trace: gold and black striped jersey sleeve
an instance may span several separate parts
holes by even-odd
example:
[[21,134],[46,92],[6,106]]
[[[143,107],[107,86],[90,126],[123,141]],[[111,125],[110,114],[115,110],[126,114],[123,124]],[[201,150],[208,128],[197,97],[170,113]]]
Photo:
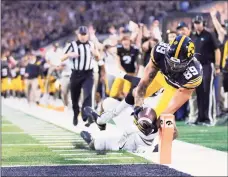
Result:
[[[200,64],[195,58],[188,67],[187,71],[184,73],[185,79],[186,77],[186,81],[183,85],[184,88],[193,89],[197,87],[202,83],[203,77],[203,72],[201,64]],[[187,77],[189,77],[191,78],[187,80]]]
[[162,70],[164,67],[165,52],[168,46],[168,44],[161,42],[157,44],[151,51],[150,58],[154,65],[158,68]]
[[201,75],[198,76],[198,77],[192,80],[191,80],[184,85],[182,86],[189,89],[193,89],[197,87],[201,84],[203,79]]

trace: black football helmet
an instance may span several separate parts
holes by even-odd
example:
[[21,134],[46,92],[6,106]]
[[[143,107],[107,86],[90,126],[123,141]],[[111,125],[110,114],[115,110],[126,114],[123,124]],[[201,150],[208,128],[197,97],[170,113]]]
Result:
[[179,35],[172,41],[171,41],[170,45],[167,49],[165,55],[166,66],[168,71],[175,72],[181,72],[185,71],[186,68],[193,58],[194,57],[195,49],[194,43],[192,42],[191,38],[188,37],[183,35]]

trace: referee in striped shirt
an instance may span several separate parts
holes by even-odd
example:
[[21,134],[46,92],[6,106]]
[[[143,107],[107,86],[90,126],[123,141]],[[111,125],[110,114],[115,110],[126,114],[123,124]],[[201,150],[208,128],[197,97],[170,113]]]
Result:
[[[71,67],[72,73],[70,79],[70,89],[73,109],[74,115],[73,119],[73,123],[75,126],[78,124],[79,106],[78,104],[81,91],[82,88],[83,90],[83,96],[84,100],[82,105],[81,112],[82,118],[85,123],[88,119],[87,115],[84,111],[84,107],[88,106],[92,106],[92,90],[94,83],[93,72],[93,68],[96,61],[99,65],[103,71],[102,73],[106,73],[104,71],[104,64],[103,60],[100,60],[100,56],[98,51],[95,47],[93,43],[89,40],[89,32],[87,27],[85,26],[80,26],[78,30],[76,31],[77,35],[77,40],[72,42],[68,44],[67,45],[64,50],[64,55],[61,59],[61,61],[63,61],[67,59],[70,59],[71,63]],[[89,119],[88,122],[90,121]]]

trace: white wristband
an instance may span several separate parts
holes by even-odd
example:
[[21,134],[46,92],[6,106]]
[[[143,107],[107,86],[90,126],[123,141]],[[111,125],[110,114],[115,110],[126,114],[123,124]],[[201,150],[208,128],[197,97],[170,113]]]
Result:
[[126,74],[126,72],[122,71],[120,73],[121,78],[125,78],[124,77]]
[[103,60],[99,60],[98,63],[99,67],[100,66],[104,65],[104,61]]

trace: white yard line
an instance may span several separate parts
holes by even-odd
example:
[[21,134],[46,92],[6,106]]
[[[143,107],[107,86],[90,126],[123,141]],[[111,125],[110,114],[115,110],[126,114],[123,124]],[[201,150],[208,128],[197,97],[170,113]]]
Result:
[[14,143],[16,144],[2,144],[0,145],[4,147],[5,145],[6,147],[11,146],[47,146],[51,144],[38,144],[34,143],[33,145],[33,143],[29,144],[18,144]]
[[64,130],[52,128],[46,129],[37,129],[33,128],[35,129],[30,129],[26,128],[27,131],[34,132],[50,132],[51,131],[57,133],[57,132],[61,132]]
[[73,146],[69,145],[63,146],[58,146],[62,144],[61,143],[57,144],[56,143],[52,144],[54,143],[42,144],[43,143],[39,144],[35,143],[27,144],[20,144],[14,143],[16,144],[1,144],[1,146],[6,146],[4,147],[13,146],[48,146],[48,148],[58,148],[69,147],[73,148],[76,146],[71,145]]
[[[42,125],[41,123],[41,125],[37,124],[35,125],[37,126],[30,127],[32,126],[27,127],[27,129],[32,130],[34,129],[39,130],[45,130],[56,129],[58,129],[53,126],[54,125],[47,127],[48,126],[43,126],[47,124]],[[59,129],[61,130],[60,127]],[[26,121],[25,119],[24,121]],[[40,126],[42,127],[39,127]]]
[[83,151],[81,152],[88,151],[87,149],[60,149],[54,150],[52,149],[53,152],[78,152]]
[[[83,152],[81,153],[72,153],[64,154],[60,154],[58,155],[67,156],[84,156],[84,155],[86,156],[89,155],[87,156],[92,155],[97,155],[97,153],[90,153],[92,152],[88,153]],[[106,154],[109,155],[121,155],[124,153],[116,153],[112,152],[114,153],[111,152]]]
[[2,132],[0,133],[4,135],[5,134],[15,135],[20,134],[27,134],[24,132]]
[[31,130],[26,130],[24,131],[32,134],[46,134],[57,135],[61,134],[60,135],[64,134],[65,135],[73,135],[70,133],[64,133],[64,131],[56,131],[48,130],[50,131],[44,130],[46,131],[41,131],[37,130],[39,131],[34,130],[30,131]]
[[76,160],[85,161],[89,161],[104,160],[113,160],[128,159],[133,159],[133,157],[99,157],[89,158],[83,157],[85,158],[67,158],[64,160]]
[[84,140],[80,139],[81,140],[77,139],[79,140],[70,140],[72,141],[68,140],[52,140],[54,141],[50,140],[44,141],[39,141],[42,143],[68,143],[73,141],[73,142],[77,143],[78,141],[78,143],[85,142]]
[[0,125],[3,127],[12,126],[14,126],[16,125],[4,123]]
[[52,148],[61,149],[70,148],[71,149],[76,147],[72,145],[73,146],[69,146],[65,145],[67,146],[50,146],[47,148]]
[[58,135],[59,136],[64,135],[68,135],[69,136],[70,135],[71,137],[71,134],[65,134],[64,131],[60,132],[52,132],[51,130],[49,131],[45,131],[47,132],[42,131],[44,132],[38,131],[24,131],[27,133],[33,135]]
[[50,138],[76,138],[80,136],[77,135],[61,135],[63,136],[55,135],[34,135],[35,138],[49,139]]
[[32,136],[57,136],[55,135],[62,136],[70,136],[72,135],[61,133],[62,134],[58,134],[50,133],[50,132],[45,134],[37,133],[31,133],[24,131],[27,133],[31,135]]
[[35,137],[35,136],[33,137],[39,140],[43,140],[41,141],[45,140],[48,141],[51,140],[49,141],[54,140],[82,140],[82,138],[68,137],[49,137],[51,136],[47,137]]

